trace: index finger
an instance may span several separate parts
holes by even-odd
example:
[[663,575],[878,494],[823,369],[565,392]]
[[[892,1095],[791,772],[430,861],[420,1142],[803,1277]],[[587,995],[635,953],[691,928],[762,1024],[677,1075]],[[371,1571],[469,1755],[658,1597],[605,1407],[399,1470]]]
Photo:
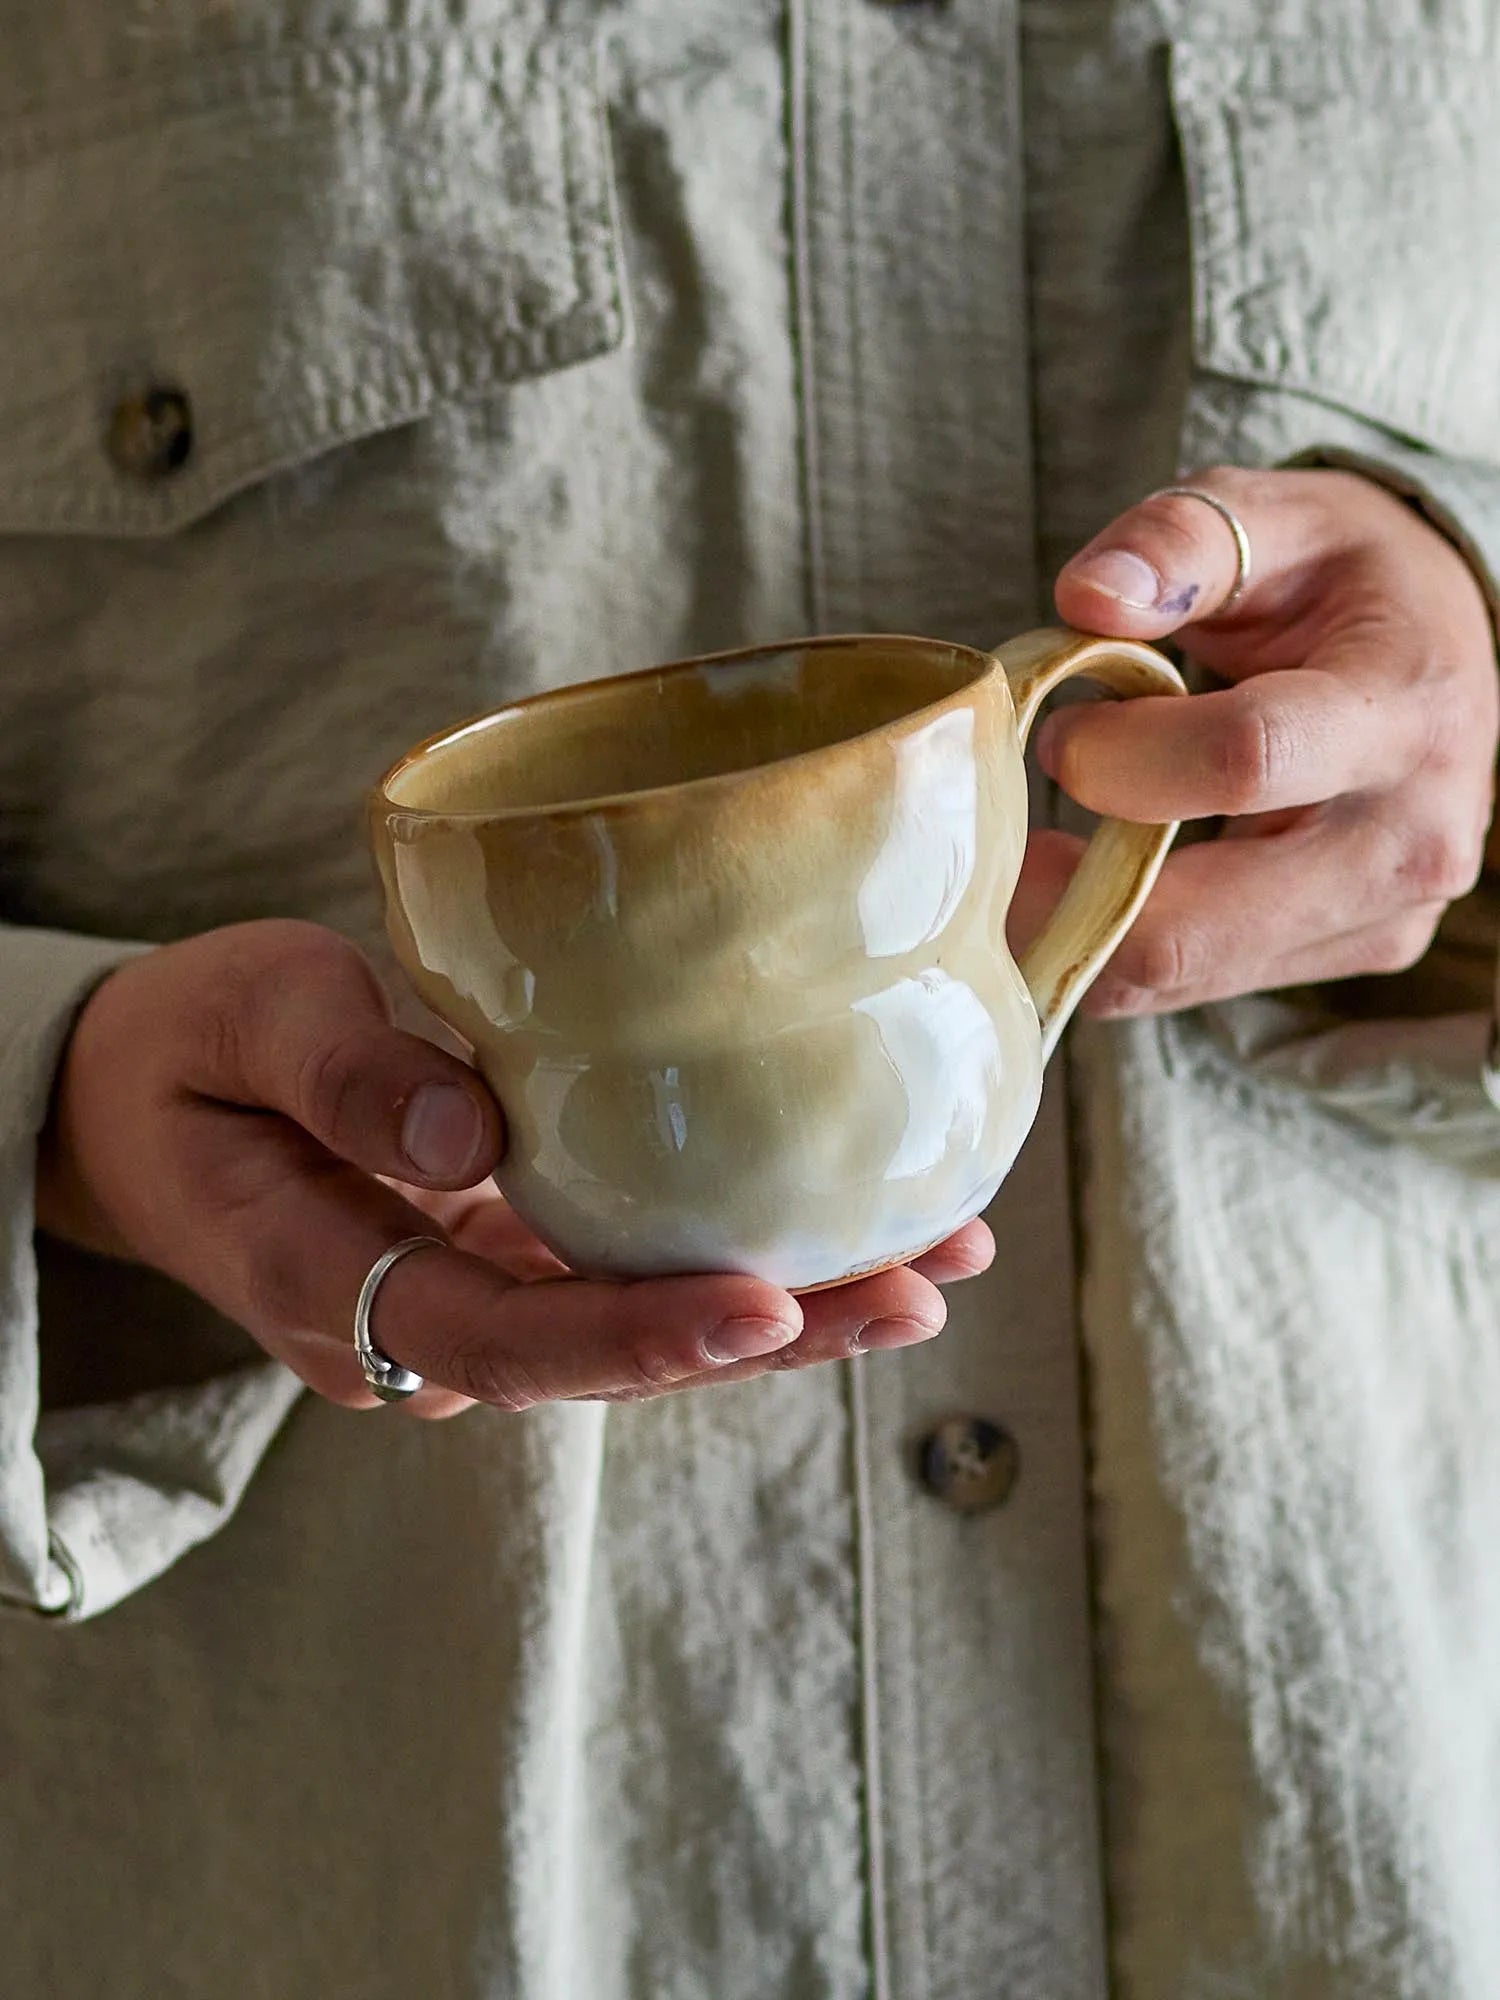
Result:
[[1037,760],[1071,797],[1092,811],[1145,822],[1255,813],[1316,805],[1350,792],[1388,787],[1409,771],[1422,739],[1418,704],[1392,697],[1367,671],[1350,674],[1310,667],[1265,673],[1227,689],[1192,696],[1186,701],[1144,697],[1125,702],[1075,704],[1048,717],[1036,736]]
[[[776,1367],[844,1358],[865,1346],[905,1346],[940,1331],[946,1310],[934,1283],[973,1273],[986,1263],[987,1231],[952,1238],[929,1276],[909,1268],[895,1268],[802,1301],[758,1279],[731,1275],[683,1276],[622,1282],[571,1278],[507,1285],[495,1297],[492,1269],[481,1259],[434,1250],[395,1266],[391,1281],[407,1271],[409,1283],[384,1303],[379,1344],[430,1379],[491,1406],[515,1411],[545,1400],[648,1395],[710,1379],[737,1380]],[[472,1321],[465,1310],[452,1322],[458,1341],[434,1335],[466,1287],[475,1312],[487,1297],[488,1313]]]

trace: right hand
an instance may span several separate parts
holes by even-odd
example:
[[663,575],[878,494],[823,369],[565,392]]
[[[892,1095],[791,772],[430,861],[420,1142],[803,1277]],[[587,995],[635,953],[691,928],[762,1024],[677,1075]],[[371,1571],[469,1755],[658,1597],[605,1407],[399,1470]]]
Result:
[[625,1283],[578,1280],[563,1272],[490,1187],[468,1198],[452,1193],[484,1183],[504,1149],[500,1112],[479,1076],[461,1060],[391,1025],[387,1001],[369,964],[347,940],[312,924],[267,919],[214,931],[131,960],[103,982],[81,1011],[66,1052],[39,1158],[38,1221],[48,1232],[93,1250],[151,1265],[198,1292],[325,1398],[348,1408],[381,1408],[362,1380],[351,1339],[355,1301],[366,1272],[389,1245],[416,1234],[445,1234],[447,1244],[401,1260],[380,1288],[373,1337],[428,1384],[405,1407],[420,1416],[449,1416],[477,1401],[512,1411],[553,1399],[630,1399],[929,1339],[945,1322],[938,1284],[982,1271],[994,1251],[987,1228],[977,1221],[914,1265],[800,1299],[750,1276],[689,1276]]

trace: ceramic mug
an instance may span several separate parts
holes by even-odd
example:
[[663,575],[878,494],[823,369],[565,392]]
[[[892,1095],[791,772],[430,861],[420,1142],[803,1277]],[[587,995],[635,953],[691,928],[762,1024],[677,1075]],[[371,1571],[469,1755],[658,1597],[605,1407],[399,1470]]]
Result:
[[698,1271],[746,1271],[801,1292],[912,1259],[985,1209],[1015,1157],[1038,1108],[1043,1065],[1070,1013],[1144,903],[1176,828],[1103,821],[1049,924],[1016,965],[1004,929],[1027,835],[1026,739],[1045,694],[1079,674],[1124,697],[1185,693],[1175,669],[1151,647],[1052,629],[1021,636],[992,654],[912,637],[828,637],[712,656],[542,694],[432,737],[401,758],[371,795],[369,823],[395,954],[425,1003],[469,1043],[508,1121],[499,1187],[542,1240],[578,1273],[624,1277]]

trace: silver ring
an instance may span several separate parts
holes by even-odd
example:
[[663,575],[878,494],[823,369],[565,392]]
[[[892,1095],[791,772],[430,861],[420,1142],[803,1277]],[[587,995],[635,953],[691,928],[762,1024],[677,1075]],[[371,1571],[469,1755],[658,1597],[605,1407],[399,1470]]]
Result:
[[1237,572],[1234,584],[1213,615],[1231,609],[1246,591],[1252,572],[1252,552],[1248,533],[1238,516],[1223,500],[1208,490],[1196,486],[1174,485],[1159,489],[1152,497],[1190,497],[1210,505],[1225,523],[1234,539],[1237,558]]
[[417,1393],[424,1385],[424,1377],[396,1362],[373,1342],[369,1322],[379,1287],[393,1266],[415,1250],[431,1245],[446,1247],[441,1238],[423,1235],[401,1240],[377,1258],[363,1282],[355,1309],[354,1343],[365,1381],[375,1395],[383,1402],[400,1402]]

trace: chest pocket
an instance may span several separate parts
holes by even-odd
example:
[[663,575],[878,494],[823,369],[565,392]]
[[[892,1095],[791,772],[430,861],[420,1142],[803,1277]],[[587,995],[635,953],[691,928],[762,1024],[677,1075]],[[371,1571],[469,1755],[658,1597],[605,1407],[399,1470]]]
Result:
[[556,34],[530,41],[511,34],[361,42],[226,57],[118,83],[100,98],[8,118],[0,135],[0,320],[8,362],[0,375],[0,531],[152,536],[181,528],[276,469],[421,416],[446,399],[470,397],[604,353],[623,341],[625,318],[604,115],[591,42]]
[[1194,266],[1194,353],[1201,370],[1319,398],[1432,448],[1500,463],[1500,121],[1500,52],[1437,45],[1417,39],[1384,45],[1352,35],[1335,39],[1177,42],[1172,53],[1172,87],[1189,188]]

